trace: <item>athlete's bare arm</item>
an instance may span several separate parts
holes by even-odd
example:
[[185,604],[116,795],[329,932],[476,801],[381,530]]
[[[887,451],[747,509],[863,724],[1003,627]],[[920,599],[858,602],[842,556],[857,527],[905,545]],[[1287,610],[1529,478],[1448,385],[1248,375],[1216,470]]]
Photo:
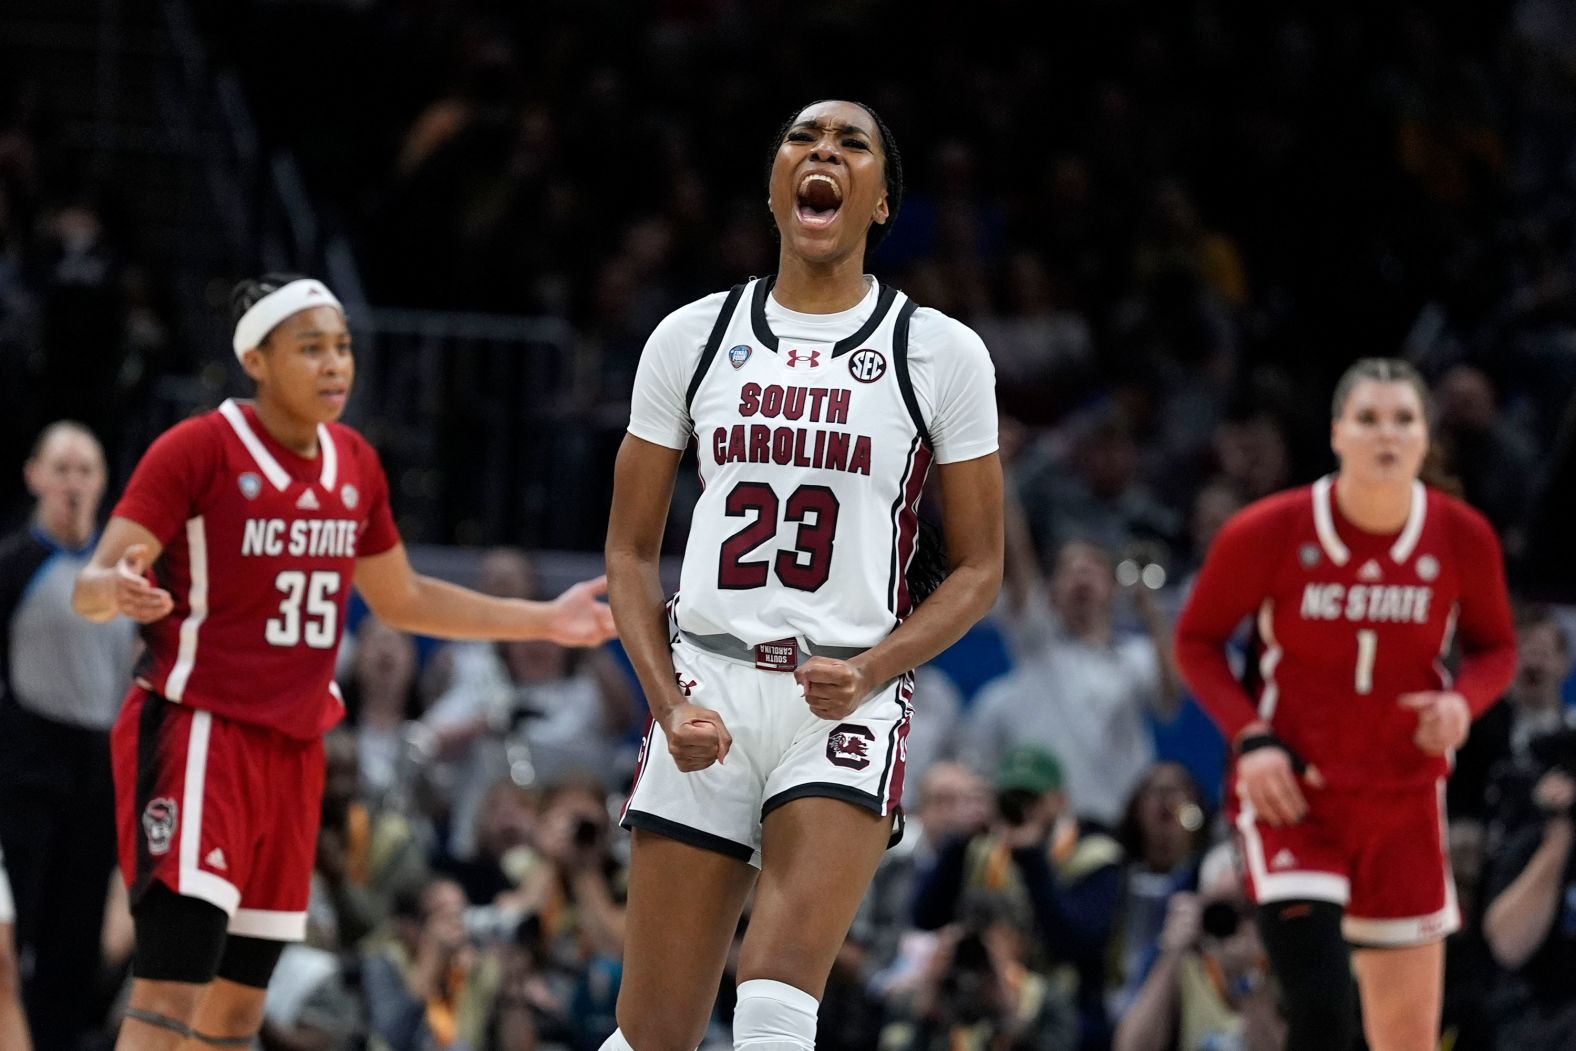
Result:
[[91,560],[79,574],[73,592],[73,607],[78,614],[93,622],[107,622],[122,613],[141,623],[151,623],[167,615],[174,606],[169,592],[150,583],[145,575],[164,549],[156,536],[141,524],[122,517],[111,517]]
[[690,773],[725,759],[731,738],[718,713],[689,704],[678,687],[671,658],[659,564],[661,545],[681,452],[626,434],[616,460],[614,490],[606,548],[610,601],[616,613],[622,642],[632,661],[655,721],[664,728],[670,751],[680,769]]
[[414,572],[403,544],[397,544],[385,552],[357,559],[354,582],[378,618],[399,630],[441,638],[517,640],[545,639],[567,646],[597,646],[616,634],[611,611],[597,598],[607,590],[605,577],[575,584],[556,599],[542,602],[494,597]]

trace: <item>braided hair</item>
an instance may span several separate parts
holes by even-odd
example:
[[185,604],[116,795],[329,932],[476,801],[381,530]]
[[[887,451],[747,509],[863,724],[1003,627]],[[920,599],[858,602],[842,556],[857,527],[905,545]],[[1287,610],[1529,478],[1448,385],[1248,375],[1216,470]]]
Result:
[[905,579],[912,604],[916,608],[937,589],[949,574],[951,569],[944,537],[940,529],[922,516],[918,521],[918,531],[914,553],[905,574]]
[[[896,222],[904,195],[904,174],[901,152],[890,128],[873,108],[864,103],[848,100],[865,111],[875,124],[881,140],[884,178],[888,208],[887,221],[883,224],[871,223],[866,240],[866,257],[874,252]],[[767,152],[766,179],[768,186],[777,153],[800,114],[810,107],[829,100],[818,100],[797,108],[783,121]]]
[[[236,327],[250,308],[266,296],[293,282],[306,279],[304,275],[282,272],[271,272],[254,279],[248,278],[237,282],[232,288],[230,295],[231,327]],[[266,343],[269,336],[265,336],[262,342]]]

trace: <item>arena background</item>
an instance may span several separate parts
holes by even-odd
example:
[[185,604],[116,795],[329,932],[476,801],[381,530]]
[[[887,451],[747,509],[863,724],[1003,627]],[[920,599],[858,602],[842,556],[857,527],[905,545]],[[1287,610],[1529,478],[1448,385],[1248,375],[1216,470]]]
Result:
[[[533,552],[547,592],[597,569],[633,370],[646,334],[670,309],[775,265],[763,180],[772,134],[795,106],[824,96],[862,99],[882,113],[904,151],[909,196],[871,271],[978,329],[997,358],[1005,456],[1041,557],[1085,529],[1181,581],[1197,563],[1195,497],[1222,477],[1249,499],[1328,470],[1328,395],[1337,374],[1359,355],[1405,356],[1434,384],[1441,465],[1500,530],[1520,598],[1576,601],[1576,566],[1566,541],[1576,472],[1567,418],[1576,369],[1576,13],[1560,0],[1454,4],[1240,4],[1228,2],[869,2],[295,0],[4,0],[0,10],[0,513],[9,528],[29,512],[19,467],[41,425],[64,416],[88,422],[109,450],[112,497],[153,435],[243,387],[230,353],[226,297],[235,278],[275,269],[321,275],[346,303],[356,338],[358,385],[349,414],[385,457],[399,524],[423,568],[469,582],[482,548],[510,544]],[[967,701],[1010,662],[998,625],[988,622],[940,661]],[[1219,775],[1219,742],[1192,704],[1177,724],[1155,727],[1160,756],[1180,759],[1203,781]],[[681,490],[667,544],[682,550],[688,494]]]

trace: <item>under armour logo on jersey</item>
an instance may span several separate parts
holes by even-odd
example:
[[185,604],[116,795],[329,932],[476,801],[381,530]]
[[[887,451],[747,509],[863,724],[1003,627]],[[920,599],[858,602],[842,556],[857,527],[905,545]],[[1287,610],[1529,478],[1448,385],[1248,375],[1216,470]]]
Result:
[[1376,560],[1371,559],[1360,568],[1358,574],[1358,578],[1363,581],[1368,582],[1381,580],[1383,575],[1382,570]]
[[208,853],[204,860],[206,865],[213,869],[221,871],[227,871],[227,863],[223,850],[217,847]]
[[875,382],[886,372],[887,364],[884,355],[873,349],[866,348],[856,352],[849,358],[849,370],[854,379],[867,383]]
[[815,350],[804,352],[796,348],[789,348],[788,353],[787,364],[791,367],[797,367],[803,365],[813,368],[818,367],[821,350]]
[[320,504],[314,492],[310,489],[305,489],[296,502],[296,508],[302,510],[320,510]]

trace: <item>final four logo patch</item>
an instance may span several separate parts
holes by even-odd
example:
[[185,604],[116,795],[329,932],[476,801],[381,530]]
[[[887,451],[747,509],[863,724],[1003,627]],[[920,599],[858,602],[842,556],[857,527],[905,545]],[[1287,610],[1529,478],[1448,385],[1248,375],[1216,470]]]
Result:
[[738,369],[742,367],[750,357],[753,349],[747,345],[736,345],[728,350],[728,359],[733,368]]
[[261,477],[253,472],[247,472],[240,475],[238,481],[240,490],[246,499],[254,499],[259,495],[261,488]]

